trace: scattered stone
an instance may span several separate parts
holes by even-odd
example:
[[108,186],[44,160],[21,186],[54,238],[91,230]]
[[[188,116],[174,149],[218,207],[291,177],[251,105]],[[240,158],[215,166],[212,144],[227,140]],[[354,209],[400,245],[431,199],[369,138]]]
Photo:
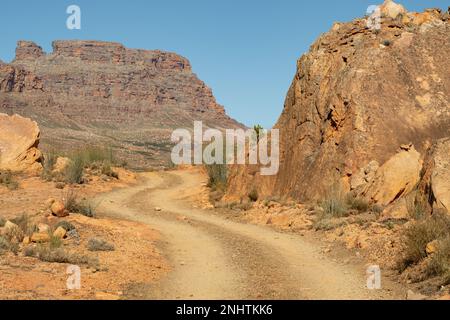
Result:
[[22,242],[24,245],[27,245],[31,243],[31,240],[29,236],[25,236]]
[[51,206],[51,210],[52,214],[58,217],[65,217],[69,215],[65,209],[65,204],[60,201],[55,201]]
[[155,207],[154,210],[158,212],[162,211],[163,210],[159,207]]
[[46,232],[35,232],[37,233],[33,233],[33,234],[31,237],[31,242],[38,243],[42,243],[49,242],[50,240],[50,235]]
[[53,236],[58,238],[60,239],[64,239],[64,236],[65,238],[67,232],[64,228],[60,226],[61,227],[59,227],[54,231]]
[[38,228],[38,232],[40,233],[44,233],[49,231],[50,229],[49,225],[41,223],[39,223],[37,227]]

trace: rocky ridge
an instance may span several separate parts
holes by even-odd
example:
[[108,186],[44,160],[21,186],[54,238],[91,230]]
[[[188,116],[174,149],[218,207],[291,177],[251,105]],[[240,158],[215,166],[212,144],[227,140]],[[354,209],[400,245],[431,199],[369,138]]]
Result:
[[41,47],[30,41],[18,41],[15,60],[10,64],[0,63],[0,111],[9,114],[17,113],[37,121],[43,133],[42,144],[44,149],[51,147],[62,149],[81,147],[87,143],[113,146],[122,158],[126,158],[136,166],[166,163],[170,149],[170,135],[173,129],[183,127],[192,128],[194,120],[204,121],[205,126],[217,128],[237,128],[243,126],[226,115],[223,107],[216,102],[211,90],[193,72],[188,60],[176,54],[155,50],[142,50],[128,49],[118,43],[91,41],[53,41],[53,52],[49,54],[44,53]]
[[343,193],[352,193],[365,198],[372,203],[387,206],[410,192],[424,177],[422,170],[425,156],[435,142],[450,136],[450,64],[448,58],[450,47],[450,14],[437,9],[429,9],[422,13],[412,13],[391,1],[386,1],[381,7],[381,30],[368,27],[368,18],[358,19],[348,23],[336,23],[330,31],[322,35],[311,47],[310,51],[298,60],[296,74],[287,95],[284,109],[275,127],[280,129],[280,170],[277,176],[261,177],[254,166],[236,166],[231,169],[227,199],[239,199],[255,189],[260,197],[281,196],[305,202],[322,200],[333,188],[341,188]]

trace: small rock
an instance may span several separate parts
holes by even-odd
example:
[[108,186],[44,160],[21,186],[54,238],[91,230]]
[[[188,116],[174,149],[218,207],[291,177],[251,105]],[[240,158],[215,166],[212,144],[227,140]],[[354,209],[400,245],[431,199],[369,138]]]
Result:
[[47,232],[51,229],[50,228],[47,224],[41,223],[39,223],[37,227],[38,228],[38,232],[41,233],[49,233]]
[[158,212],[162,211],[163,210],[159,207],[155,207],[154,210]]
[[10,221],[9,220],[7,221],[6,222],[4,226],[5,231],[8,231],[13,229],[18,228],[18,226]]
[[33,233],[33,234],[31,237],[31,242],[38,243],[43,243],[48,242],[50,241],[50,237],[48,233],[44,232],[46,233],[35,232],[37,233]]
[[177,219],[179,221],[186,221],[189,219],[185,216],[178,216]]
[[51,210],[52,214],[58,217],[64,217],[68,216],[68,214],[63,203],[60,201],[55,201],[51,206]]
[[61,226],[59,227],[54,231],[53,236],[59,238],[59,239],[63,239],[66,235],[67,231],[62,227]]
[[46,208],[51,208],[52,204],[56,201],[54,198],[49,198],[45,203]]
[[407,300],[426,300],[427,298],[427,296],[418,293],[414,293],[412,290],[408,290],[406,297]]
[[24,245],[27,245],[31,243],[31,240],[29,236],[25,236],[22,242]]
[[436,253],[438,249],[438,244],[439,244],[437,240],[434,240],[426,245],[426,253],[429,255]]

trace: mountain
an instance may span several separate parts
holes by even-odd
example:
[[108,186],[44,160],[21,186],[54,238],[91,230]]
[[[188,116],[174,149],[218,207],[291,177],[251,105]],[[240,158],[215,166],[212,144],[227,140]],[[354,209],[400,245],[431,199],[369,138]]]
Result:
[[232,168],[229,179],[228,198],[241,198],[253,190],[257,191],[260,197],[277,196],[289,197],[306,202],[320,200],[337,185],[345,192],[355,192],[367,197],[371,202],[387,204],[410,191],[418,181],[422,163],[429,149],[437,140],[450,136],[450,33],[449,12],[442,12],[438,9],[429,9],[422,13],[407,12],[403,7],[387,0],[381,7],[381,29],[371,28],[367,18],[357,19],[348,23],[336,23],[330,31],[320,36],[308,52],[298,60],[296,73],[288,92],[283,111],[275,127],[280,130],[280,170],[278,175],[267,177],[260,176],[258,168],[251,166],[236,166]]
[[171,148],[170,137],[172,130],[176,128],[193,128],[193,120],[203,121],[205,126],[216,128],[242,128],[241,124],[227,116],[222,106],[217,103],[210,89],[193,72],[189,61],[177,54],[160,51],[128,49],[118,43],[91,41],[53,41],[53,52],[49,54],[44,53],[41,47],[30,41],[18,41],[14,62],[7,64],[0,61],[0,112],[25,116],[37,121],[42,132],[41,146],[45,149],[66,150],[82,147],[88,144],[114,147],[118,156],[136,167],[167,164]]

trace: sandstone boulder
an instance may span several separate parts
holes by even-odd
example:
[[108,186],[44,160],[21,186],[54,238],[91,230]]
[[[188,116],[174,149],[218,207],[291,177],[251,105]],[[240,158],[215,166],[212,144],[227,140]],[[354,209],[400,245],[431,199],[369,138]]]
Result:
[[50,240],[50,235],[46,232],[35,232],[37,233],[33,233],[31,237],[31,242],[38,243],[42,243],[49,242]]
[[391,0],[385,0],[385,1],[380,7],[381,12],[383,16],[388,17],[392,19],[396,19],[399,15],[403,15],[407,12],[406,10],[402,5],[398,4]]
[[396,200],[412,191],[419,181],[422,164],[419,153],[418,153],[413,146],[408,150],[403,150],[396,154],[378,169],[373,179],[365,188],[362,194],[372,202],[384,206],[388,205]]
[[53,174],[60,174],[65,172],[65,171],[69,166],[72,160],[66,157],[58,157],[52,171]]
[[41,163],[42,153],[37,149],[40,137],[40,132],[36,123],[29,119],[17,115],[9,116],[5,114],[0,114],[0,170],[23,171],[37,171],[42,168]]
[[67,231],[61,226],[59,227],[54,231],[53,236],[59,238],[59,239],[63,239],[66,235]]
[[68,216],[68,214],[65,208],[65,204],[60,201],[55,201],[51,206],[51,210],[52,214],[58,217],[64,217]]

